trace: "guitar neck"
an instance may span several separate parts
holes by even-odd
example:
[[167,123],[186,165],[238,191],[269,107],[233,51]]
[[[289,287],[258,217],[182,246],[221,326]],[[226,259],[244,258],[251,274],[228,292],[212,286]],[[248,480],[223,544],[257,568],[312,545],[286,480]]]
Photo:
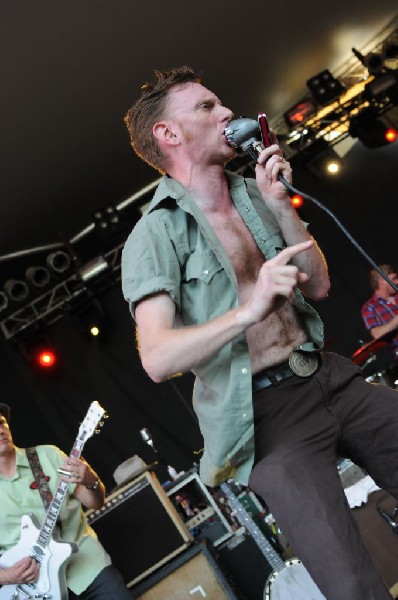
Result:
[[[48,508],[45,520],[41,528],[37,539],[32,549],[32,555],[39,561],[50,541],[64,500],[68,489],[69,483],[61,480],[58,485],[56,491]],[[78,437],[75,442],[69,456],[71,458],[80,458],[84,444],[84,442]]]
[[[31,556],[40,563],[42,562],[48,546],[64,500],[67,493],[69,483],[60,480],[55,493],[49,506],[46,515],[44,523],[40,530],[39,535],[31,550]],[[79,431],[69,456],[71,458],[79,459],[81,455],[85,442],[95,433],[99,431],[99,427],[103,426],[103,419],[107,418],[106,412],[97,401],[93,401],[90,405],[85,417],[79,428]]]
[[221,484],[220,488],[227,498],[231,506],[235,511],[238,521],[247,529],[266,559],[272,567],[274,571],[278,572],[285,568],[285,563],[279,555],[274,549],[264,534],[257,526],[251,516],[246,510],[242,504],[226,482]]

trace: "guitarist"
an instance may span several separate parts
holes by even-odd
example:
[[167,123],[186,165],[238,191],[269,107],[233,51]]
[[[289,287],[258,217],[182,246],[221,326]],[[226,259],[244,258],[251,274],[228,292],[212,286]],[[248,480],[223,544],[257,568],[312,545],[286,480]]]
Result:
[[[95,471],[83,460],[69,458],[59,449],[51,445],[37,446],[37,453],[49,487],[54,494],[60,478],[59,469],[66,473],[61,477],[70,483],[68,494],[60,511],[61,531],[61,539],[65,542],[76,543],[79,551],[72,554],[68,561],[66,572],[67,585],[70,600],[77,598],[96,600],[130,600],[134,597],[125,586],[120,574],[111,563],[110,558],[87,523],[81,506],[98,509],[104,504],[105,488]],[[0,554],[17,544],[20,534],[20,521],[23,514],[34,513],[41,523],[45,518],[45,509],[24,449],[15,446],[10,429],[10,407],[0,402]],[[30,556],[24,556],[9,568],[0,568],[0,586],[12,584],[27,584],[35,582],[39,575],[39,565]]]

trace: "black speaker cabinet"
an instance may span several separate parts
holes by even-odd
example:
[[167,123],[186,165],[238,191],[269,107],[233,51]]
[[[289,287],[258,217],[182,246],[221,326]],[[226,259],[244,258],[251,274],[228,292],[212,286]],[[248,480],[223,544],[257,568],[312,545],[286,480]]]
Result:
[[241,534],[237,534],[227,542],[221,546],[217,548],[219,555],[219,562],[230,572],[233,577],[235,584],[242,593],[245,599],[250,600],[263,600],[264,596],[264,590],[268,577],[272,572],[272,568],[252,537],[246,533]]
[[99,510],[91,510],[86,513],[87,520],[97,534],[99,539],[111,557],[114,565],[118,568],[129,587],[136,583],[185,550],[193,539],[159,482],[155,474],[146,472],[135,480],[120,488],[106,498],[104,506]]
[[237,596],[233,588],[221,569],[205,541],[190,548],[167,565],[131,589],[137,600],[180,600],[208,598],[210,600],[237,600],[242,596]]

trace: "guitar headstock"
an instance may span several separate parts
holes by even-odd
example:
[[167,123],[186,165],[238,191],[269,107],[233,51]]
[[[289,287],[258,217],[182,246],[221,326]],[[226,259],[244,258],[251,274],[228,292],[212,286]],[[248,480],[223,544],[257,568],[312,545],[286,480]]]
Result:
[[80,441],[85,441],[91,437],[94,433],[98,433],[100,428],[104,425],[104,419],[109,418],[105,410],[97,401],[93,401],[90,406],[88,410],[84,419],[79,428],[79,436]]

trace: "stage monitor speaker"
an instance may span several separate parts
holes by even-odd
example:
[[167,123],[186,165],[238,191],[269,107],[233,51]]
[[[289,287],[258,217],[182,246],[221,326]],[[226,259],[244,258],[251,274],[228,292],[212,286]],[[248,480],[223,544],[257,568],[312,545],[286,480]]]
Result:
[[242,596],[237,596],[231,584],[226,577],[205,541],[190,548],[180,555],[170,563],[136,586],[132,588],[133,594],[137,600],[180,600],[208,598],[210,600],[237,600]]
[[111,557],[113,563],[121,573],[129,587],[157,569],[185,550],[193,539],[159,482],[155,474],[146,472],[135,480],[120,488],[106,498],[104,506],[99,510],[91,510],[86,513],[87,520],[97,534],[99,539]]

